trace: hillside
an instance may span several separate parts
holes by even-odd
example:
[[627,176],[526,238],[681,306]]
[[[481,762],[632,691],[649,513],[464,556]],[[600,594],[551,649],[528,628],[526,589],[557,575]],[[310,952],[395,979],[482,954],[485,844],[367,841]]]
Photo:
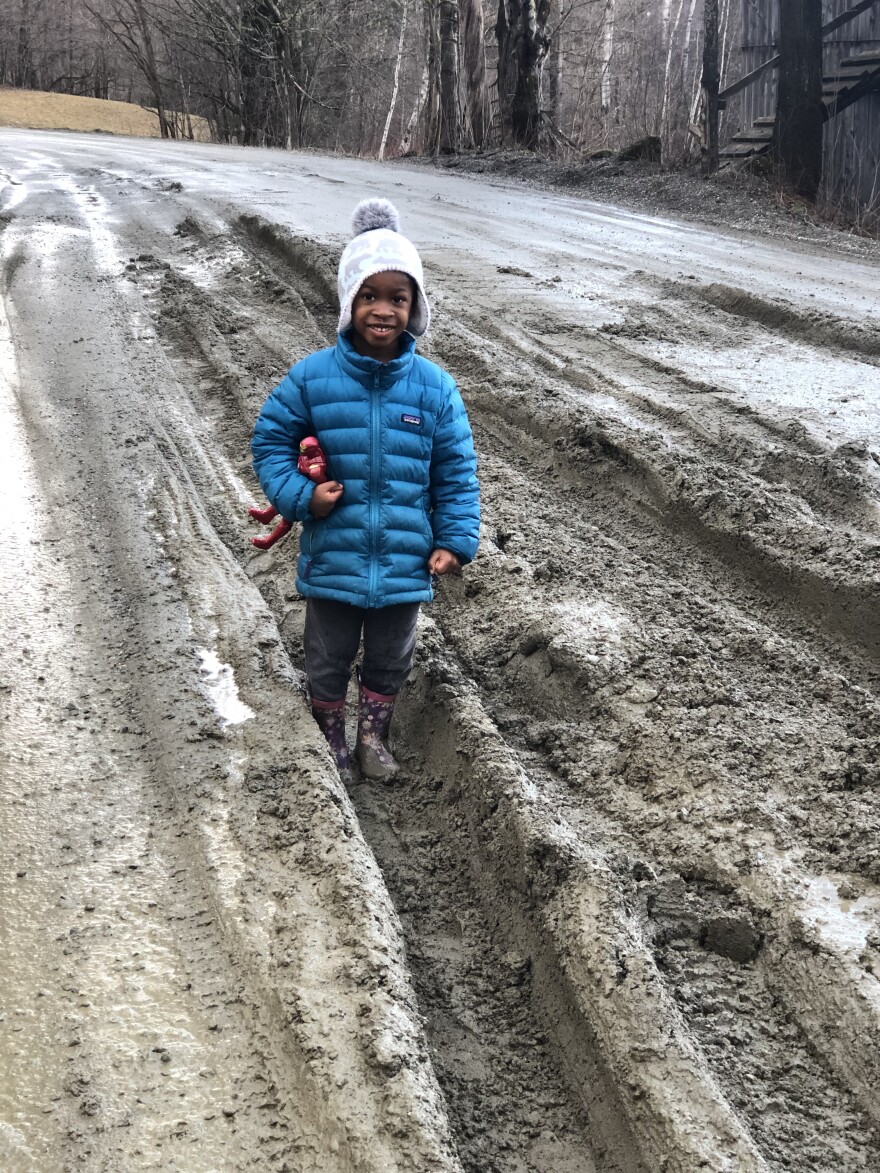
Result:
[[[158,119],[153,111],[132,103],[63,94],[0,88],[0,125],[20,128],[87,131],[155,138],[161,138]],[[202,118],[192,118],[196,137],[202,141],[209,141],[208,124]]]

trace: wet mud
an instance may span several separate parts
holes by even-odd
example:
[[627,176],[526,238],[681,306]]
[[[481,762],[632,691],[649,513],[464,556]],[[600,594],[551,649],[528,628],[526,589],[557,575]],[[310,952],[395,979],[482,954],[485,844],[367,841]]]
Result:
[[[485,500],[480,556],[423,610],[417,665],[400,703],[394,738],[404,771],[395,787],[341,786],[308,711],[300,668],[303,605],[294,588],[292,539],[265,554],[251,548],[245,510],[260,497],[248,460],[249,429],[267,391],[295,359],[333,338],[337,238],[248,207],[226,176],[222,198],[205,194],[210,156],[193,155],[193,174],[118,150],[94,167],[32,137],[13,141],[19,182],[0,237],[5,312],[0,343],[10,511],[4,522],[2,691],[5,962],[0,967],[1,1157],[8,1168],[390,1170],[604,1173],[880,1170],[880,625],[880,468],[876,318],[835,286],[808,307],[762,275],[747,294],[738,274],[691,279],[615,253],[617,273],[603,295],[574,283],[562,251],[528,242],[496,262],[492,232],[470,261],[457,246],[427,250],[436,323],[426,350],[458,378],[475,428]],[[327,202],[356,203],[353,183],[340,195],[333,161],[303,159],[303,184],[329,179]],[[443,198],[435,211],[438,236],[457,220]],[[287,157],[266,154],[284,187]]]

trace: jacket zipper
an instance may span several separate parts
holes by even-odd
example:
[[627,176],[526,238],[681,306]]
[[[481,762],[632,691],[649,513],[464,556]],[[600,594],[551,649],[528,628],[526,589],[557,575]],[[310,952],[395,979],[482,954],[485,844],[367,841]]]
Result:
[[376,586],[378,578],[378,520],[379,508],[378,503],[380,444],[380,407],[378,391],[379,372],[375,372],[372,379],[370,412],[371,442],[370,514],[370,547],[371,551],[368,606],[376,607]]

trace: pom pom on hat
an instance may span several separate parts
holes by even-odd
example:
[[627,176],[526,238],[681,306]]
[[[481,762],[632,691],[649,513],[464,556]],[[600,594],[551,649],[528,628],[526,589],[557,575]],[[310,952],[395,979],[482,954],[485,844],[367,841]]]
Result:
[[430,323],[430,310],[423,288],[423,269],[417,250],[410,240],[400,233],[400,219],[396,207],[387,199],[375,198],[363,201],[356,208],[351,219],[354,236],[340,257],[337,281],[340,305],[338,332],[342,333],[351,325],[351,309],[358,290],[368,278],[380,272],[400,271],[412,278],[416,287],[416,296],[406,331],[415,336],[424,335]]
[[355,209],[352,218],[352,225],[353,235],[357,236],[365,232],[381,229],[387,229],[394,232],[400,232],[400,218],[397,209],[389,200],[382,198],[374,198],[362,201]]

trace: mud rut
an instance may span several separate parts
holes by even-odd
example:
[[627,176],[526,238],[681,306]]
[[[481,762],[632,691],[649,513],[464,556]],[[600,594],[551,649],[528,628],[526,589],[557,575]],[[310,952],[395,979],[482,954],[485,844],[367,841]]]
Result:
[[[248,431],[266,390],[294,358],[332,336],[334,249],[245,216],[223,223],[187,208],[161,234],[130,221],[119,268],[154,359],[131,397],[33,406],[25,420],[47,493],[99,583],[107,614],[89,612],[92,630],[128,632],[105,653],[127,661],[118,704],[133,715],[124,732],[149,779],[152,830],[171,881],[156,875],[157,899],[173,928],[180,989],[216,1017],[228,1050],[219,1057],[210,1034],[193,1062],[214,1072],[192,1122],[162,1131],[164,1168],[222,1167],[509,1171],[880,1170],[880,913],[877,456],[865,447],[830,452],[647,353],[642,341],[660,328],[648,315],[615,334],[575,333],[546,317],[532,330],[515,295],[499,312],[494,279],[438,272],[438,324],[429,350],[459,378],[475,427],[485,493],[485,530],[479,560],[425,611],[417,667],[402,704],[396,742],[405,770],[395,789],[354,786],[348,807],[297,688],[303,609],[294,589],[290,547],[259,556],[249,547],[242,513],[257,489],[248,466]],[[74,1064],[58,1102],[77,1117],[64,1142],[81,1163],[121,1168],[149,1150],[116,1140],[93,1060]],[[662,331],[763,330],[780,346],[817,324],[769,314],[717,287],[666,296]],[[186,692],[186,648],[213,642],[261,719],[221,733],[207,703]],[[4,254],[13,337],[28,305],[22,278],[36,263],[22,234]],[[875,362],[877,339],[823,322],[817,340]],[[151,512],[146,530],[129,495],[133,475]],[[94,499],[117,502],[112,521],[88,506]],[[84,442],[86,472],[62,455]],[[83,310],[83,338],[93,333],[94,303]]]

